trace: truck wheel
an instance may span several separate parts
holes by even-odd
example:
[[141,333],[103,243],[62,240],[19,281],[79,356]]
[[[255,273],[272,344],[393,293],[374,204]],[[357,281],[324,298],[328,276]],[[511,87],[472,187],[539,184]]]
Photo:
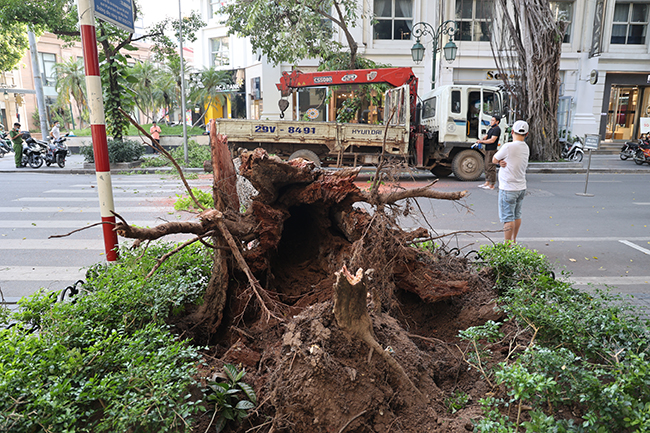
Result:
[[452,170],[456,178],[465,181],[472,181],[478,179],[483,172],[484,168],[483,156],[478,152],[473,150],[467,149],[456,154],[452,161]]
[[442,166],[436,166],[431,169],[432,175],[433,173],[436,177],[443,178],[448,176],[452,173],[452,169],[448,167]]
[[314,163],[316,167],[321,167],[321,162],[317,154],[310,150],[305,149],[301,149],[294,152],[289,158],[289,160],[300,158],[310,161]]

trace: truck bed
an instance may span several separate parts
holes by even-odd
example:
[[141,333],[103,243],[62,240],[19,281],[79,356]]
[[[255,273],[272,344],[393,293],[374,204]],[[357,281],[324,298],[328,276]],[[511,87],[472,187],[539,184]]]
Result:
[[384,125],[354,124],[343,124],[331,122],[252,120],[244,119],[217,119],[217,133],[226,134],[230,145],[234,152],[239,148],[253,149],[261,146],[268,152],[288,157],[296,151],[304,149],[314,152],[324,164],[353,165],[360,163],[372,163],[379,159],[384,141],[384,134],[387,130],[385,151],[389,155],[408,158],[409,152],[409,131],[405,125],[388,126],[388,130]]

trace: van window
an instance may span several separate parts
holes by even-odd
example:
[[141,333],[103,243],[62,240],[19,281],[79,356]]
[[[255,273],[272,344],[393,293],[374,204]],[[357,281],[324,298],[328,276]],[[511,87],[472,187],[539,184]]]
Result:
[[451,93],[451,112],[454,113],[460,113],[461,111],[461,94],[460,90],[453,90]]
[[483,113],[492,116],[502,115],[501,114],[500,102],[498,96],[495,92],[483,90]]
[[435,116],[436,112],[436,97],[432,97],[432,98],[425,100],[422,106],[422,118],[430,118]]

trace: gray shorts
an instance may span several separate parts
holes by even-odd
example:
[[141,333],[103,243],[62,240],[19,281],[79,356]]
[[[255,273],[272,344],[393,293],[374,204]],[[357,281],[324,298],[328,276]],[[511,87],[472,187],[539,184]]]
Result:
[[502,223],[511,222],[521,218],[521,214],[522,202],[525,196],[526,190],[515,191],[501,190],[500,188],[498,197],[499,209],[499,218]]

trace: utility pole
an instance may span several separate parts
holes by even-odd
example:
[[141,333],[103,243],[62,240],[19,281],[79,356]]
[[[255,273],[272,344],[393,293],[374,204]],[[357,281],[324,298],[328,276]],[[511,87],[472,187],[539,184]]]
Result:
[[186,112],[185,107],[186,106],[185,95],[184,63],[183,48],[182,25],[181,4],[181,0],[179,0],[179,35],[180,57],[180,64],[181,86],[181,114],[183,129],[184,157],[184,161],[187,166],[189,162],[188,157],[188,147],[187,126],[185,116]]
[[35,88],[40,121],[40,127],[42,135],[42,140],[47,140],[48,132],[47,113],[45,104],[42,79],[38,58],[36,42],[34,33],[29,29],[28,34],[34,79],[35,83]]

